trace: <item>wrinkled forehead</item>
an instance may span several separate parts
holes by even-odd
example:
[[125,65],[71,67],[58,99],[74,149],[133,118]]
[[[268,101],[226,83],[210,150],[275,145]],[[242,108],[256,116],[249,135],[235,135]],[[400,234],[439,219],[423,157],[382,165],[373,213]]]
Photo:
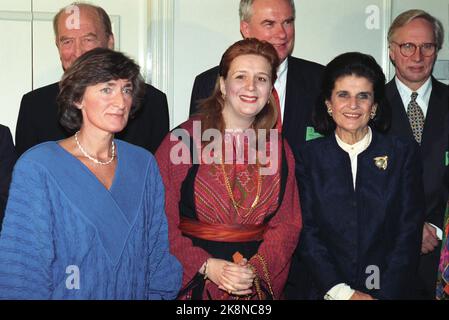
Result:
[[105,33],[105,29],[104,31],[103,28],[100,17],[97,12],[93,9],[88,7],[80,6],[72,6],[63,11],[58,18],[58,24],[57,22],[58,30],[58,34],[68,31],[73,31],[85,29],[92,29],[88,31],[94,31],[98,33]]
[[295,14],[293,9],[288,0],[261,0],[257,1],[254,1],[253,5],[250,11],[250,21],[254,17],[257,19],[266,19],[270,18],[287,19],[295,18]]

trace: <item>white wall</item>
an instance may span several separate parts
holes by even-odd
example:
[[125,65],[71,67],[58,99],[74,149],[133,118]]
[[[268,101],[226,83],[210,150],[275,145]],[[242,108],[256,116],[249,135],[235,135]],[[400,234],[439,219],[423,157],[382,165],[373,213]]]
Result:
[[3,73],[0,77],[0,95],[2,103],[0,105],[0,123],[9,126],[14,133],[15,124],[19,107],[18,103],[24,91],[29,91],[31,88],[32,67],[31,51],[31,12],[30,14],[31,2],[28,0],[20,0],[16,1],[0,1],[0,36],[2,44],[0,48],[0,69]]
[[[337,55],[344,52],[353,51],[358,51],[373,55],[379,63],[383,63],[383,36],[385,21],[385,8],[383,0],[335,0],[303,1],[295,1],[296,5],[296,44],[293,55],[324,64],[326,64]],[[366,23],[371,21],[371,17],[378,19],[377,23]],[[371,10],[365,11],[373,7],[377,9],[378,15]]]
[[172,123],[176,126],[187,119],[194,76],[218,64],[223,53],[231,44],[240,39],[238,10],[239,0],[175,0],[174,31],[174,101],[174,106],[172,116]]

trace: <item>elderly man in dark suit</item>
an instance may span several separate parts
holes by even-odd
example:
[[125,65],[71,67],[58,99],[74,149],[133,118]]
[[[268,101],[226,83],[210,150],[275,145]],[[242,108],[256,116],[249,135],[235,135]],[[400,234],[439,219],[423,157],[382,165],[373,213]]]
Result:
[[392,108],[392,121],[390,133],[415,139],[420,145],[423,170],[424,193],[426,205],[421,252],[419,275],[416,280],[418,287],[417,299],[435,299],[435,287],[442,232],[445,204],[448,198],[448,185],[443,181],[448,170],[447,166],[449,102],[447,86],[435,79],[431,74],[439,51],[442,47],[444,34],[441,22],[423,10],[409,10],[399,15],[393,22],[388,33],[388,37],[390,58],[395,67],[396,77],[388,83],[386,89],[387,98]]
[[[267,41],[275,47],[281,62],[277,75],[277,79],[274,85],[280,104],[282,124],[282,132],[296,155],[298,146],[317,136],[311,124],[311,114],[319,88],[320,79],[323,67],[316,63],[290,56],[293,50],[295,37],[295,8],[293,0],[241,0],[239,9],[240,19],[240,31],[244,38],[254,38]],[[191,115],[197,111],[198,102],[202,99],[209,97],[212,92],[218,73],[218,66],[197,75],[193,87],[190,108]]]
[[12,171],[17,158],[11,134],[9,128],[2,125],[0,125],[0,231],[1,227],[4,213],[8,197],[8,194]]
[[[72,18],[73,11],[70,6],[59,11],[53,21],[56,45],[58,49],[63,69],[65,70],[80,56],[85,52],[98,47],[114,49],[114,37],[109,16],[102,8],[90,4],[74,3],[79,10],[79,27],[72,26],[70,22]],[[31,147],[42,142],[66,138],[72,133],[66,132],[58,122],[58,109],[56,103],[56,98],[59,92],[58,82],[38,89],[25,94],[22,98],[16,130],[16,148],[19,155]],[[169,129],[169,116],[166,95],[152,86],[147,84],[141,108],[134,118],[129,121],[127,127],[115,137],[145,148],[154,153]]]

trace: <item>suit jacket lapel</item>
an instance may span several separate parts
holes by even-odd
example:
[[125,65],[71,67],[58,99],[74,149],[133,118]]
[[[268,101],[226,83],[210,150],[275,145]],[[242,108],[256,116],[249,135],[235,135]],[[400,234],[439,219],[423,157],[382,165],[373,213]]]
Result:
[[413,134],[406,111],[405,107],[403,103],[398,90],[394,79],[387,84],[386,89],[386,93],[387,97],[392,113],[391,133],[401,136],[405,136],[413,139]]
[[304,127],[310,124],[311,114],[314,107],[313,105],[307,105],[311,102],[306,99],[310,94],[306,92],[306,80],[304,72],[298,62],[291,57],[289,57],[288,64],[285,105],[283,128],[283,133],[289,143],[294,149],[296,145],[302,145],[305,140],[306,128]]
[[[429,153],[431,148],[435,146],[435,142],[439,140],[443,139],[446,124],[448,111],[449,107],[448,104],[447,93],[445,92],[446,88],[442,87],[438,82],[438,81],[432,78],[432,90],[427,113],[425,121],[423,135],[423,139],[421,147],[423,151],[423,154]],[[444,153],[444,149],[440,151]],[[443,145],[447,142],[443,142],[442,145]]]
[[296,105],[298,100],[299,100],[298,95],[300,90],[301,90],[300,86],[297,86],[298,81],[298,73],[296,72],[294,63],[292,63],[292,60],[289,56],[288,65],[287,76],[286,89],[285,108],[284,112],[283,133],[287,136],[290,134],[293,123],[291,121],[298,118],[298,114],[301,108]]

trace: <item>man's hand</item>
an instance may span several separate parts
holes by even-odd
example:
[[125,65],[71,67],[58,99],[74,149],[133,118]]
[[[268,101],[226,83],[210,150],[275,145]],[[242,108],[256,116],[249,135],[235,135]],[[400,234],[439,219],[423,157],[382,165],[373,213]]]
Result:
[[438,239],[436,233],[436,229],[432,226],[427,223],[425,223],[423,229],[423,233],[421,251],[422,254],[426,254],[433,251],[438,245]]

